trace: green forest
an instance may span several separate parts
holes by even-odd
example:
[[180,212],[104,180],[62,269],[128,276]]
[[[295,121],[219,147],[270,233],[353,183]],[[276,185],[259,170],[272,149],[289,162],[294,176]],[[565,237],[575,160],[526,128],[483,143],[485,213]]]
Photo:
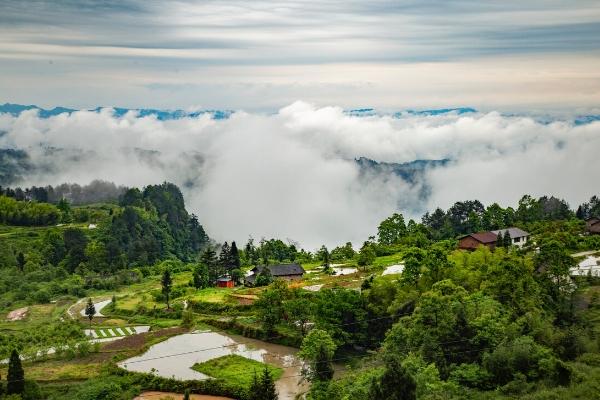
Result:
[[[31,190],[1,189],[0,203],[0,358],[9,360],[0,370],[0,396],[12,399],[131,399],[145,391],[215,394],[241,400],[278,398],[273,386],[286,368],[267,364],[253,376],[236,377],[259,364],[230,357],[203,367],[214,379],[185,381],[123,370],[117,363],[175,335],[198,330],[220,331],[293,348],[303,367],[297,379],[310,383],[304,388],[306,398],[315,400],[404,399],[600,399],[600,277],[591,274],[574,276],[572,270],[586,257],[600,257],[600,236],[586,232],[586,220],[600,216],[600,199],[596,196],[575,208],[555,197],[523,195],[516,208],[470,200],[426,213],[420,223],[396,213],[383,220],[362,244],[342,243],[335,248],[303,249],[296,243],[275,238],[252,240],[238,247],[235,241],[220,243],[210,240],[197,217],[186,210],[183,195],[174,184],[165,183],[141,188],[121,188],[115,200],[74,205],[66,199],[31,198]],[[522,248],[500,239],[493,247],[481,246],[472,252],[458,249],[459,239],[468,233],[517,227],[532,235]],[[262,272],[252,287],[244,285],[244,277],[253,267],[297,263],[307,272],[299,280],[286,281]],[[150,333],[134,334],[116,342],[88,342],[85,331],[122,328],[148,324]],[[99,318],[92,313],[78,314],[91,299],[112,299]],[[26,319],[9,321],[8,313],[21,308],[29,310]],[[220,276],[233,279],[235,288],[215,287]],[[401,272],[385,274],[386,268],[402,264]]]

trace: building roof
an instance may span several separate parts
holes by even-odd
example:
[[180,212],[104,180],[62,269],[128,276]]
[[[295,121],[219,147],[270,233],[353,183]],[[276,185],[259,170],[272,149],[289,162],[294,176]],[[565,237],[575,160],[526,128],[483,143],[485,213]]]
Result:
[[[267,266],[272,276],[276,277],[277,276],[300,275],[304,274],[305,272],[301,265],[295,263],[290,264],[286,264],[272,265]],[[252,269],[256,275],[257,274],[261,273],[266,266],[257,266]]]
[[519,228],[513,227],[509,227],[511,228],[507,228],[498,230],[490,231],[493,233],[497,236],[500,231],[504,236],[507,230],[509,232],[512,239],[522,237],[527,237],[531,235],[527,232]]
[[227,282],[232,280],[232,278],[228,277],[221,277],[216,280],[219,282]]
[[488,243],[492,243],[496,242],[497,238],[497,235],[491,232],[479,232],[463,236],[463,238],[469,236],[481,243],[487,244]]

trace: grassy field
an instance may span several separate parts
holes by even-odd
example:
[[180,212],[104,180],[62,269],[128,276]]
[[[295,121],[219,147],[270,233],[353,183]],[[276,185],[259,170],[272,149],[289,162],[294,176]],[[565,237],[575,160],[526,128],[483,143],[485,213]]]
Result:
[[252,383],[255,371],[259,377],[263,372],[266,365],[274,380],[278,380],[283,375],[283,369],[274,366],[269,364],[263,363],[240,356],[236,355],[227,355],[194,365],[192,369],[217,379],[221,379],[231,384],[239,385],[245,387],[249,387]]

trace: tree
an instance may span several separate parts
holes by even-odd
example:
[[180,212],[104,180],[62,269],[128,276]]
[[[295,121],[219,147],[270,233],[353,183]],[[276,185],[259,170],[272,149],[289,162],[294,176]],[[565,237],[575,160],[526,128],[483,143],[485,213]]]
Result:
[[278,396],[276,390],[274,381],[270,371],[267,366],[265,366],[262,377],[261,381],[262,395],[261,399],[266,400],[277,400]]
[[504,234],[503,241],[503,243],[504,247],[509,248],[512,244],[512,239],[509,231],[507,229]]
[[230,246],[225,241],[221,248],[219,256],[219,271],[218,276],[222,275],[230,270],[232,266],[231,251]]
[[183,400],[190,400],[190,391],[189,389],[185,389],[184,393]]
[[14,348],[11,353],[8,366],[7,381],[7,394],[19,394],[23,393],[25,384],[24,375],[24,371],[21,364],[21,360],[19,354]]
[[204,265],[208,271],[208,277],[209,285],[213,285],[219,277],[218,262],[217,258],[216,253],[213,248],[209,246],[203,253],[200,259],[200,263]]
[[89,298],[85,309],[85,315],[88,317],[90,325],[90,329],[91,331],[91,326],[92,320],[94,316],[96,313],[95,306],[91,298]]
[[271,335],[273,332],[276,325],[282,321],[284,314],[283,301],[289,297],[289,290],[285,281],[281,280],[277,280],[260,293],[259,297],[255,304],[258,310],[259,317],[262,323],[263,329],[267,335]]
[[273,281],[273,277],[269,268],[265,266],[259,274],[258,274],[254,283],[255,286],[266,286],[272,283]]
[[302,336],[304,336],[306,332],[306,326],[310,319],[314,313],[314,303],[308,299],[304,297],[291,300],[284,303],[284,308],[288,318],[288,320],[295,328],[299,328]]
[[209,287],[209,274],[207,266],[203,262],[195,265],[193,272],[193,284],[196,289],[201,289]]
[[403,215],[395,212],[392,216],[386,219],[381,222],[378,228],[378,233],[379,243],[386,245],[396,244],[407,234],[407,230],[404,219]]
[[163,273],[161,281],[162,291],[162,292],[165,296],[166,300],[167,309],[170,309],[170,305],[169,301],[172,285],[172,280],[170,271],[167,267]]
[[415,381],[406,369],[402,365],[399,359],[393,356],[388,356],[383,375],[378,379],[373,379],[369,392],[369,398],[373,400],[416,400],[416,385]]
[[496,246],[496,248],[504,247],[504,240],[503,236],[502,231],[499,231],[497,235]]
[[23,271],[26,263],[26,260],[24,254],[21,252],[19,252],[16,258],[17,264],[20,270]]
[[254,370],[253,379],[249,389],[249,400],[261,400],[262,390],[261,386],[256,370]]
[[241,265],[239,252],[235,241],[233,241],[231,245],[230,252],[230,257],[231,265],[229,269],[229,273],[230,271],[235,269],[239,269]]
[[231,278],[234,282],[237,285],[241,284],[243,279],[243,274],[241,270],[236,268],[231,271]]
[[309,333],[303,340],[298,356],[309,364],[309,369],[303,371],[303,375],[312,382],[330,380],[333,376],[333,372],[332,359],[337,346],[327,331],[319,329],[312,329]]
[[326,246],[323,245],[318,252],[320,260],[322,261],[322,266],[324,267],[324,271],[327,272],[330,270],[330,254]]
[[373,244],[369,242],[365,242],[359,252],[357,262],[358,265],[364,268],[369,265],[372,265],[376,258],[376,254],[373,248]]

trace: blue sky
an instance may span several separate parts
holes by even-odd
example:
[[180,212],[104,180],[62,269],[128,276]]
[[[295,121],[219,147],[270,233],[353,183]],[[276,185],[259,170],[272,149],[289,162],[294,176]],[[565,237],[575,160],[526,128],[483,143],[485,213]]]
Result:
[[3,0],[0,5],[0,101],[81,107],[107,106],[185,108],[224,108],[253,110],[274,110],[298,100],[347,108],[369,106],[385,109],[444,107],[466,105],[488,110],[595,110],[600,98],[600,1],[351,1],[163,1],[39,1]]

